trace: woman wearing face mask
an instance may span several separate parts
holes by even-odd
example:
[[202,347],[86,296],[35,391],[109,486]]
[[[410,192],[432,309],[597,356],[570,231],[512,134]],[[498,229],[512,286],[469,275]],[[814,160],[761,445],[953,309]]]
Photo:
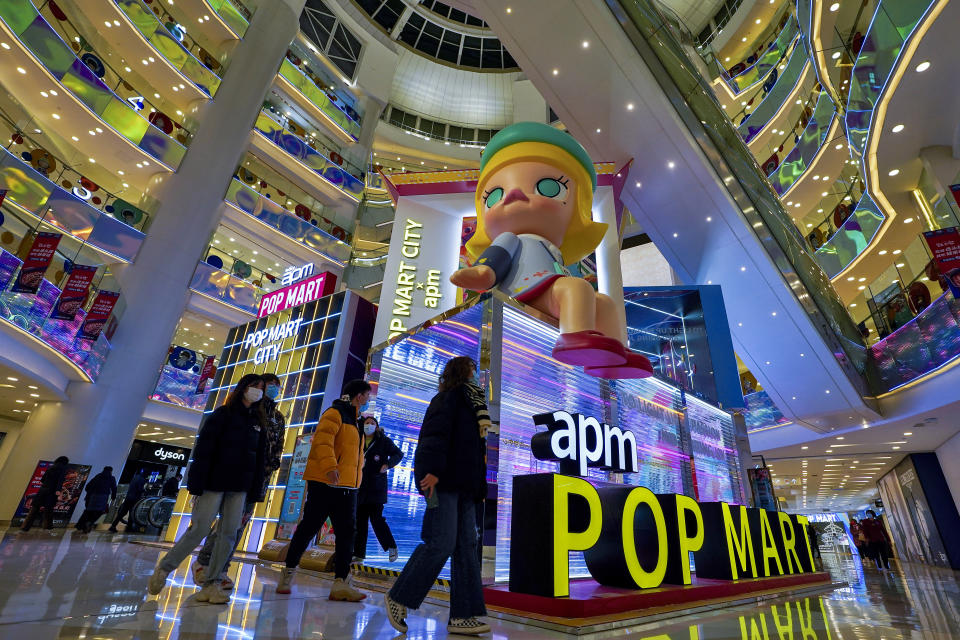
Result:
[[335,580],[329,595],[330,600],[358,602],[366,598],[365,594],[353,588],[350,583],[350,569],[356,522],[357,490],[361,483],[363,462],[363,439],[358,417],[366,407],[371,389],[370,384],[362,380],[352,380],[344,385],[343,394],[322,415],[314,432],[303,477],[307,484],[306,499],[301,512],[301,519],[294,532],[287,552],[286,563],[277,586],[277,593],[289,595],[295,570],[303,554],[329,516],[335,532]]
[[[263,482],[263,460],[265,441],[255,404],[263,397],[264,382],[259,374],[247,374],[242,377],[223,405],[212,412],[200,427],[192,453],[192,461],[187,473],[187,486],[191,495],[195,496],[189,527],[171,549],[160,561],[148,583],[148,593],[156,596],[163,588],[168,576],[196,547],[208,533],[218,513],[222,516],[220,525],[224,531],[237,531],[248,496],[258,494]],[[197,596],[197,601],[221,604],[229,602],[229,596],[221,590],[219,576],[231,553],[235,542],[231,536],[218,536],[213,548],[208,571],[203,576],[203,588]]]
[[390,562],[394,562],[398,555],[397,544],[387,523],[383,516],[383,510],[387,500],[387,471],[397,465],[403,459],[403,453],[385,434],[374,417],[368,416],[363,419],[364,429],[364,458],[363,477],[359,491],[357,515],[357,527],[354,546],[354,561],[361,561],[365,558],[368,530],[368,522],[373,525],[374,532],[382,548],[387,551]]
[[[252,516],[256,503],[265,501],[268,484],[273,474],[280,467],[285,435],[285,417],[278,411],[278,400],[280,393],[280,380],[276,375],[268,373],[262,376],[265,385],[264,396],[255,406],[256,411],[265,441],[264,447],[262,484],[257,492],[250,495],[245,507],[239,528],[235,532],[232,539],[231,556],[242,537],[243,531]],[[209,565],[215,543],[221,529],[218,521],[216,528],[207,538],[193,565],[194,583],[200,584]],[[221,589],[231,590],[234,584],[227,574],[230,563],[228,559],[219,577]]]

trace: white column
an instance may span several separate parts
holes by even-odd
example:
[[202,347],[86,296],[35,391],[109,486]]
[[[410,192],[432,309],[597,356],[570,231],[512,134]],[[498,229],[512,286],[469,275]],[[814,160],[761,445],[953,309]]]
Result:
[[114,337],[112,350],[96,383],[70,383],[67,401],[40,404],[26,422],[0,474],[0,482],[6,488],[0,495],[0,519],[11,518],[37,461],[67,454],[73,463],[94,465],[93,473],[110,464],[118,473],[128,454],[134,431],[157,379],[157,370],[188,299],[188,287],[197,262],[218,222],[225,188],[248,145],[251,128],[286,50],[299,28],[298,19],[305,0],[277,0],[261,3],[242,42],[237,47],[215,99],[200,118],[196,134],[178,172],[152,187],[148,195],[160,203],[136,261],[118,274],[127,308]]
[[599,292],[610,296],[613,300],[621,303],[616,306],[625,326],[626,321],[625,308],[623,304],[623,280],[620,259],[620,247],[614,194],[612,187],[599,187],[594,199],[593,212],[594,221],[608,224],[605,235],[596,250],[598,287]]

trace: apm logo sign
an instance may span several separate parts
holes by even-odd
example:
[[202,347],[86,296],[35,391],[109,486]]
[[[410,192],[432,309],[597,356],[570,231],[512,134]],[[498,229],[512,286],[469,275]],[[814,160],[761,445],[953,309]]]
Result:
[[632,432],[600,422],[594,418],[562,411],[534,415],[534,423],[548,427],[548,431],[535,434],[531,439],[531,448],[535,457],[542,460],[556,460],[560,462],[560,472],[566,475],[586,475],[588,468],[598,468],[626,473],[638,472],[638,458],[636,437]]

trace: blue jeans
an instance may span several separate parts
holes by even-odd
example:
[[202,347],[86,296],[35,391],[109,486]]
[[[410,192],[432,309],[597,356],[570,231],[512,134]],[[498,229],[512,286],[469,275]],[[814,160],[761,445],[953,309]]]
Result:
[[[204,491],[196,500],[192,510],[190,526],[159,563],[160,568],[167,571],[174,571],[185,558],[189,556],[204,538],[208,536],[218,512],[221,516],[219,527],[225,531],[236,531],[239,526],[247,496],[247,492],[222,492]],[[232,536],[217,536],[204,581],[205,585],[215,582],[232,554],[236,539]]]
[[[201,549],[197,555],[197,563],[206,568],[210,565],[210,561],[217,538],[221,535],[222,531],[219,521],[207,536]],[[252,515],[256,504],[249,501],[245,506],[241,519],[240,526],[233,534],[231,552],[222,570],[224,572],[228,570],[230,565],[230,560],[235,552],[241,538],[244,530]]]
[[478,538],[476,523],[476,501],[470,497],[451,492],[439,491],[438,495],[439,503],[437,507],[427,509],[422,524],[421,537],[423,541],[414,551],[389,593],[391,599],[411,609],[418,609],[438,577],[448,558],[452,557],[450,619],[460,619],[486,615],[482,587],[480,558],[477,550]]

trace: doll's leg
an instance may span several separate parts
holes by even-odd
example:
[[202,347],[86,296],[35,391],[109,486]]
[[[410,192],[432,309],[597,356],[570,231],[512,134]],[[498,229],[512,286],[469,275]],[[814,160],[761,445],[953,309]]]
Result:
[[596,303],[595,302],[596,311],[596,328],[605,335],[619,340],[622,344],[627,345],[627,340],[626,329],[623,317],[614,300],[605,294],[595,293]]
[[605,336],[602,332],[597,330],[597,296],[591,285],[582,279],[571,277],[562,277],[555,280],[546,291],[527,303],[532,306],[559,319],[561,334],[553,350],[553,357],[567,364],[581,366],[609,366],[625,363],[625,349],[619,339]]

